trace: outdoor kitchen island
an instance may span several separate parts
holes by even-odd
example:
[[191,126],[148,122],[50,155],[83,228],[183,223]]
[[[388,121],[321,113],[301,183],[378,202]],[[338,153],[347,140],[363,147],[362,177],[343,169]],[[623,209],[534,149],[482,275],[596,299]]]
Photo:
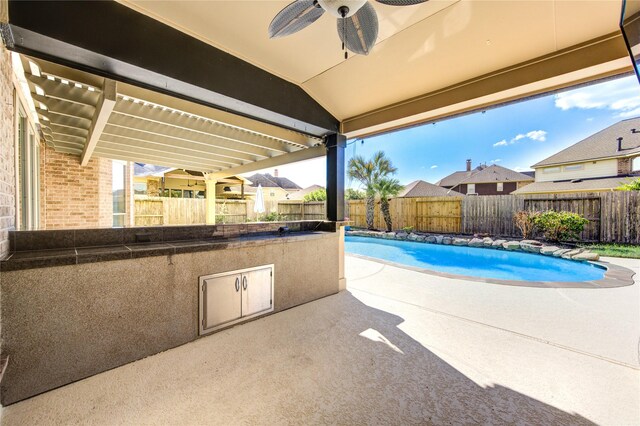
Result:
[[340,222],[304,221],[243,224],[36,231],[16,231],[11,233],[11,256],[0,263],[2,294],[2,328],[3,354],[10,358],[2,383],[3,406],[49,390],[197,339],[201,322],[199,315],[199,277],[273,265],[273,313],[339,292],[344,284],[341,252],[343,229]]

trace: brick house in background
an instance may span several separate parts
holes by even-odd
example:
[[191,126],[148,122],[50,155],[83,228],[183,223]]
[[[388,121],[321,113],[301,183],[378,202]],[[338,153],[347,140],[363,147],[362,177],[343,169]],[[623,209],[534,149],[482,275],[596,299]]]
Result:
[[640,117],[620,121],[545,159],[532,166],[535,170],[535,183],[516,191],[517,194],[530,194],[588,192],[612,191],[624,183],[640,175],[640,160],[633,161],[640,158]]
[[462,194],[471,195],[507,195],[533,182],[534,178],[532,176],[509,169],[495,164],[490,166],[480,165],[473,169],[470,158],[468,158],[465,171],[457,171],[441,179],[437,184],[442,187],[456,191]]

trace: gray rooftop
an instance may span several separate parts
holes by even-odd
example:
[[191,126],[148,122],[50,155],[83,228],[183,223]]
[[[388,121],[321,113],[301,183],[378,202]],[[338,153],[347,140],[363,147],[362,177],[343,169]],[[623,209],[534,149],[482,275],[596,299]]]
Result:
[[586,179],[570,181],[562,181],[534,182],[516,190],[512,194],[548,193],[555,192],[567,192],[565,191],[581,192],[606,191],[613,190],[623,184],[633,180],[633,177],[610,177],[608,178]]
[[[607,158],[628,156],[635,153],[640,154],[640,117],[637,117],[624,120],[604,129],[569,147],[533,165],[532,167],[537,167],[568,163],[572,163]],[[617,151],[619,137],[623,138],[621,151]],[[636,130],[635,134],[632,130]]]
[[440,180],[437,184],[444,187],[453,187],[460,184],[475,183],[511,182],[531,181],[535,180],[532,177],[495,164],[487,167],[480,166],[470,171],[461,171],[455,172],[448,176]]
[[420,180],[416,180],[406,185],[402,191],[397,196],[401,198],[420,197],[447,196],[460,196],[464,195],[456,191],[451,190]]

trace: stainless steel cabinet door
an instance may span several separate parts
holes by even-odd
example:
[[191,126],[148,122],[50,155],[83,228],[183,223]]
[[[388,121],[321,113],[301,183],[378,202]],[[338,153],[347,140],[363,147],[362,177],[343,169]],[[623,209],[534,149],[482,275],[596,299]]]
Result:
[[242,316],[246,316],[268,310],[272,307],[273,300],[272,289],[272,267],[264,268],[246,272],[242,274]]
[[204,330],[238,319],[242,316],[241,305],[242,292],[241,281],[242,277],[241,274],[229,275],[206,279],[203,283],[203,296],[204,300],[203,309],[203,328]]

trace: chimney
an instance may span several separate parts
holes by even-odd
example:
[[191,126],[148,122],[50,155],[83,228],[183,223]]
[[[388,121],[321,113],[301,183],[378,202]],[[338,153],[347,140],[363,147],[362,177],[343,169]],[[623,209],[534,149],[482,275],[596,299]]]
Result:
[[274,177],[279,177],[279,174],[278,169],[274,169]]
[[466,170],[467,172],[471,171],[471,165],[472,161],[471,159],[467,159],[466,162]]
[[617,147],[617,151],[620,152],[622,149],[622,143],[623,139],[624,138],[621,137],[617,138],[618,143]]

